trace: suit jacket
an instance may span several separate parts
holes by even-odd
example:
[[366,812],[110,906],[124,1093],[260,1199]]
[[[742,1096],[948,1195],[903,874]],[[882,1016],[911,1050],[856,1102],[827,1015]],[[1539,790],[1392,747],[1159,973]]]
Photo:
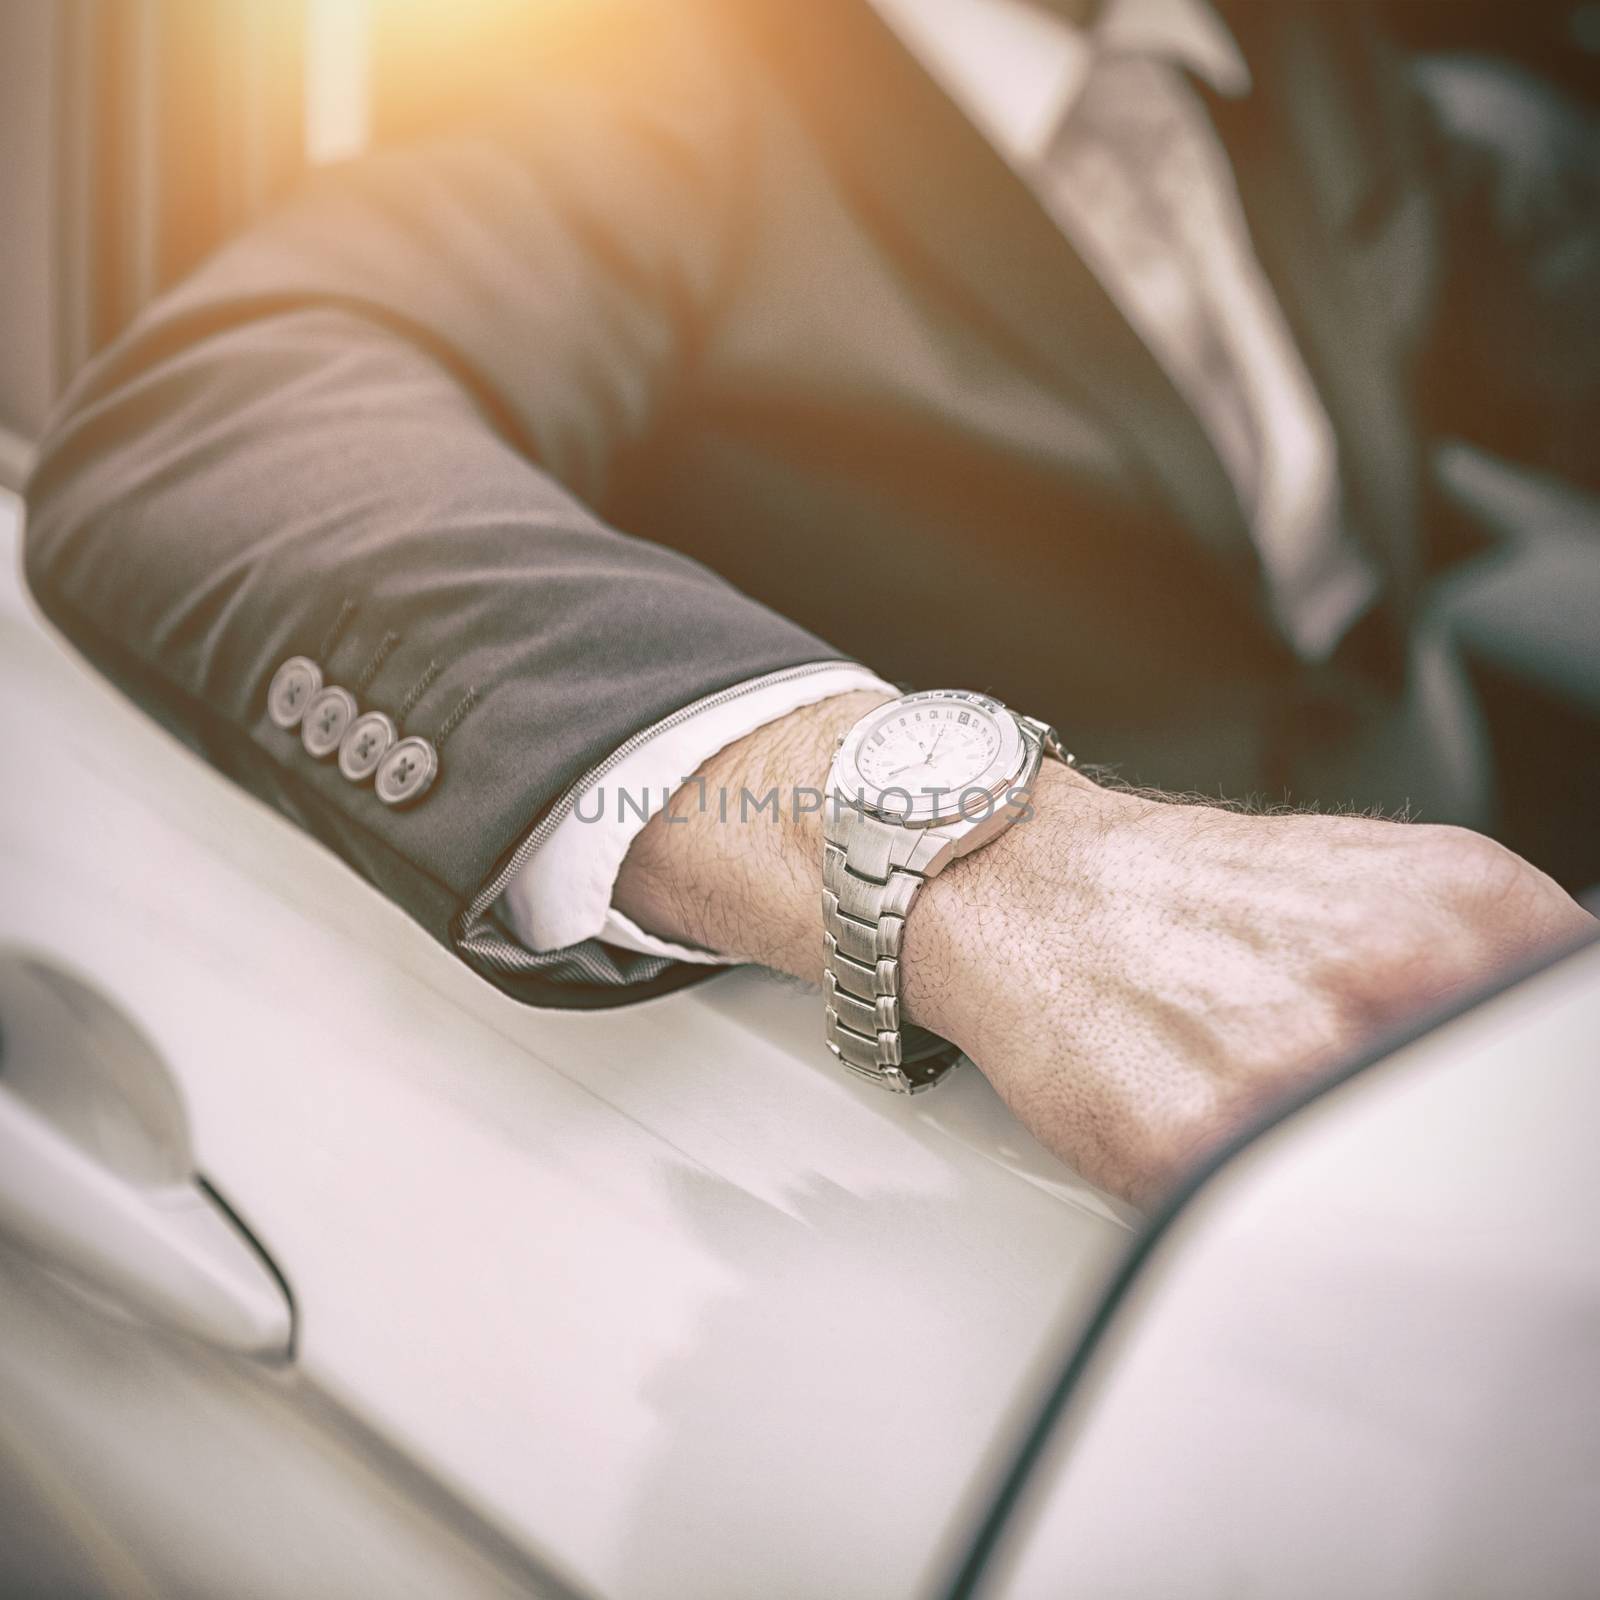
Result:
[[[523,957],[497,927],[492,900],[518,845],[556,796],[627,737],[697,697],[774,668],[844,654],[921,686],[957,679],[1063,724],[1076,747],[1140,780],[1217,793],[1285,781],[1403,697],[1403,636],[1440,544],[1426,464],[1435,439],[1463,435],[1591,477],[1600,372],[1592,131],[1549,114],[1513,149],[1388,50],[1362,8],[1311,3],[1227,8],[1257,88],[1245,103],[1210,102],[1258,248],[1336,427],[1348,524],[1382,559],[1387,597],[1356,658],[1308,674],[1271,627],[1244,515],[1200,424],[1032,195],[860,0],[606,0],[550,27],[517,103],[433,143],[331,170],[155,306],[77,381],[45,446],[30,493],[26,569],[42,607],[94,661],[210,760],[307,828],[499,985],[544,1004],[597,1004],[678,981],[661,963],[590,950],[577,960]],[[414,810],[388,810],[270,722],[264,694],[275,667],[298,652],[347,685],[378,658],[360,697],[426,734],[452,725],[438,784]]]

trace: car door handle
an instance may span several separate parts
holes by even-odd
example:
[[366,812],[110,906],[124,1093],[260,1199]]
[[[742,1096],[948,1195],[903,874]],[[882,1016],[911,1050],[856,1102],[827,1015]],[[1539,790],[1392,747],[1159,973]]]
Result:
[[224,1349],[266,1358],[288,1358],[294,1331],[292,1306],[282,1279],[229,1209],[193,1170],[186,1122],[174,1085],[147,1043],[115,1009],[71,975],[31,958],[0,951],[0,1235],[31,1256],[140,1317]]

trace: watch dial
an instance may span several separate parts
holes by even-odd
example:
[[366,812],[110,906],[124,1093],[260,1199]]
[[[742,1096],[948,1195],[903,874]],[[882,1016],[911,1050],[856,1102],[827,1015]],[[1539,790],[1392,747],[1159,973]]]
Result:
[[992,715],[972,705],[953,701],[933,701],[921,704],[892,706],[862,739],[857,761],[862,776],[874,789],[906,791],[914,801],[932,790],[947,791],[951,805],[990,768],[1000,748],[1000,730]]

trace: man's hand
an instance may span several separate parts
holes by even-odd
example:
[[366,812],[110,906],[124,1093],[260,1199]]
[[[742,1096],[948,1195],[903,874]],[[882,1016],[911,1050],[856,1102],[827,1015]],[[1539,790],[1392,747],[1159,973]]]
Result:
[[[908,1016],[962,1046],[1033,1134],[1093,1182],[1140,1203],[1157,1199],[1191,1163],[1281,1092],[1411,1012],[1481,981],[1502,966],[1578,935],[1593,922],[1552,880],[1491,841],[1460,829],[1305,814],[1259,816],[1114,792],[1047,761],[1034,790],[1035,815],[931,881],[914,905],[905,934],[901,979]],[[618,906],[647,928],[816,981],[820,973],[820,816],[794,813],[794,788],[824,789],[835,739],[881,697],[856,694],[798,712],[728,748],[701,770],[707,796],[729,793],[728,819],[691,784],[636,839],[617,887]],[[740,789],[760,795],[778,785],[780,819],[761,812],[740,822]]]

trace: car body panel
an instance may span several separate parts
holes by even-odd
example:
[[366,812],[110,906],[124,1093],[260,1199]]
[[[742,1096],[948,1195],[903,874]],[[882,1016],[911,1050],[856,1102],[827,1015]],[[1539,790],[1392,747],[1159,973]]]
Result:
[[322,1397],[295,1370],[221,1353],[118,1316],[114,1307],[89,1308],[77,1286],[64,1285],[0,1241],[0,1594],[35,1597],[115,1596],[129,1600],[212,1600],[299,1600],[306,1596],[471,1600],[515,1596],[568,1600],[574,1590],[541,1569]]
[[935,1583],[974,1491],[1002,1458],[1016,1408],[1030,1402],[1036,1364],[1087,1311],[1128,1239],[1130,1214],[1078,1180],[1031,1141],[970,1066],[937,1094],[906,1101],[839,1074],[822,1048],[817,998],[748,970],[626,1009],[563,1013],[522,1008],[475,977],[340,863],[137,713],[47,632],[21,589],[9,548],[0,599],[0,941],[71,973],[125,1013],[168,1065],[187,1108],[198,1167],[237,1211],[290,1284],[298,1313],[296,1379],[356,1420],[540,1566],[605,1595],[912,1595]]

